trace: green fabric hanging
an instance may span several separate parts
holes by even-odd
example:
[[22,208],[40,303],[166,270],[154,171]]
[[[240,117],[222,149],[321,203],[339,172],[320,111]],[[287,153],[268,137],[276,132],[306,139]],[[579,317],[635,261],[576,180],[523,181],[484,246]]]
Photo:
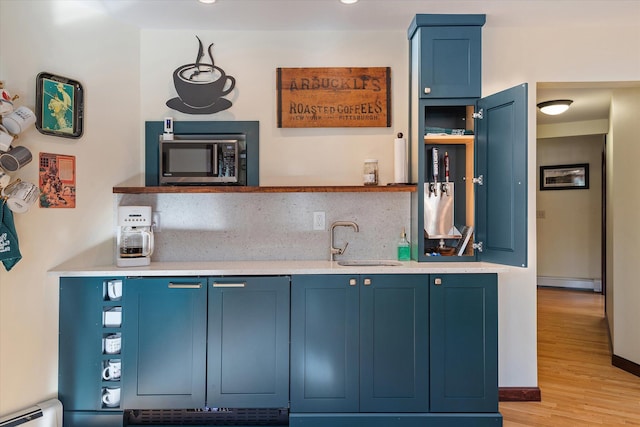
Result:
[[22,257],[19,249],[19,245],[12,212],[7,205],[6,201],[2,201],[2,207],[0,210],[0,260],[4,265],[5,268],[8,272]]

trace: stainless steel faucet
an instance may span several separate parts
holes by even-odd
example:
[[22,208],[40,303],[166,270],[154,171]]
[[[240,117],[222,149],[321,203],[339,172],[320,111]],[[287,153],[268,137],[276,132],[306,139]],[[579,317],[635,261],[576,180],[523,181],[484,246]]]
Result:
[[330,229],[331,227],[330,260],[334,262],[334,255],[341,255],[345,252],[348,245],[348,241],[343,248],[334,248],[334,232],[335,228],[340,226],[347,227],[352,227],[355,232],[359,232],[359,227],[355,222],[349,221],[337,221],[332,223]]

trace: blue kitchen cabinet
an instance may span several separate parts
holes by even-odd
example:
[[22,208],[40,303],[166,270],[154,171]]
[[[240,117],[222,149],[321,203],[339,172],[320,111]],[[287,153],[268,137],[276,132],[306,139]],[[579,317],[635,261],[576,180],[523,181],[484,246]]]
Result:
[[[428,410],[428,275],[374,275],[370,276],[338,275],[302,275],[292,277],[291,304],[291,424],[295,425],[318,422],[328,413],[400,412],[420,412]],[[317,413],[319,418],[314,418],[310,413]]]
[[126,409],[191,409],[208,407],[249,408],[287,408],[289,399],[288,377],[289,369],[289,277],[226,277],[128,278],[126,283],[128,304],[124,333],[128,344],[123,369],[123,398]]
[[[106,294],[106,286],[109,281],[123,281],[120,277],[64,277],[60,279],[59,318],[59,339],[58,396],[64,407],[63,421],[64,427],[77,427],[91,425],[99,425],[107,427],[113,427],[122,425],[122,412],[120,407],[106,408],[102,401],[102,394],[105,387],[120,387],[120,381],[103,381],[102,372],[107,359],[120,358],[119,354],[104,354],[104,338],[109,335],[121,334],[121,329],[112,325],[105,326],[103,322],[103,312],[118,307],[122,308],[124,298],[117,301],[110,301]],[[87,424],[87,418],[95,418],[97,424]]]
[[415,16],[408,30],[408,36],[411,41],[412,54],[418,59],[413,65],[413,72],[419,77],[415,83],[420,97],[429,99],[446,98],[476,98],[481,96],[481,31],[486,19],[485,15],[440,15],[420,14]]
[[199,277],[162,277],[158,278],[127,278],[125,285],[127,302],[123,332],[124,342],[124,355],[122,371],[123,381],[123,402],[126,409],[150,409],[201,408],[205,406],[206,377],[206,351],[207,279]]
[[[485,15],[417,15],[409,28],[410,50],[410,140],[412,153],[411,178],[417,185],[417,191],[412,194],[411,230],[412,258],[422,262],[485,261],[527,267],[527,147],[528,143],[527,118],[528,85],[524,84],[481,98],[480,33],[485,20]],[[445,173],[444,160],[446,152],[450,165],[448,177]]]
[[211,407],[256,408],[289,408],[289,326],[290,280],[288,276],[269,277],[231,277],[209,278],[208,303],[207,386],[207,404]]
[[451,413],[498,413],[497,342],[497,276],[493,274],[438,274],[430,276],[429,294],[430,328],[430,412]]

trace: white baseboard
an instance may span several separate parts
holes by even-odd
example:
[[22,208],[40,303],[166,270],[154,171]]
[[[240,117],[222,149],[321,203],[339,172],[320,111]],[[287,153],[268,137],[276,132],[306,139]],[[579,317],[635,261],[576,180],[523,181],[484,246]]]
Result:
[[538,276],[537,279],[537,285],[541,287],[550,287],[567,288],[588,290],[592,290],[595,292],[602,292],[602,283],[600,279],[569,278]]

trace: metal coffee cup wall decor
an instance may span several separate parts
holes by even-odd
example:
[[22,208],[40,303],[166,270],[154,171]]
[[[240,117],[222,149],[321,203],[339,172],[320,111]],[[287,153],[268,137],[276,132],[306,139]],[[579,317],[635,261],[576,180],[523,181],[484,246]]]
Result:
[[234,77],[227,75],[223,69],[215,65],[211,50],[214,44],[209,44],[208,53],[211,63],[202,62],[204,51],[201,40],[196,36],[199,46],[196,63],[182,65],[175,70],[173,74],[174,85],[178,96],[167,101],[166,105],[170,108],[188,114],[213,114],[227,109],[232,106],[232,102],[222,97],[233,91],[236,82]]

